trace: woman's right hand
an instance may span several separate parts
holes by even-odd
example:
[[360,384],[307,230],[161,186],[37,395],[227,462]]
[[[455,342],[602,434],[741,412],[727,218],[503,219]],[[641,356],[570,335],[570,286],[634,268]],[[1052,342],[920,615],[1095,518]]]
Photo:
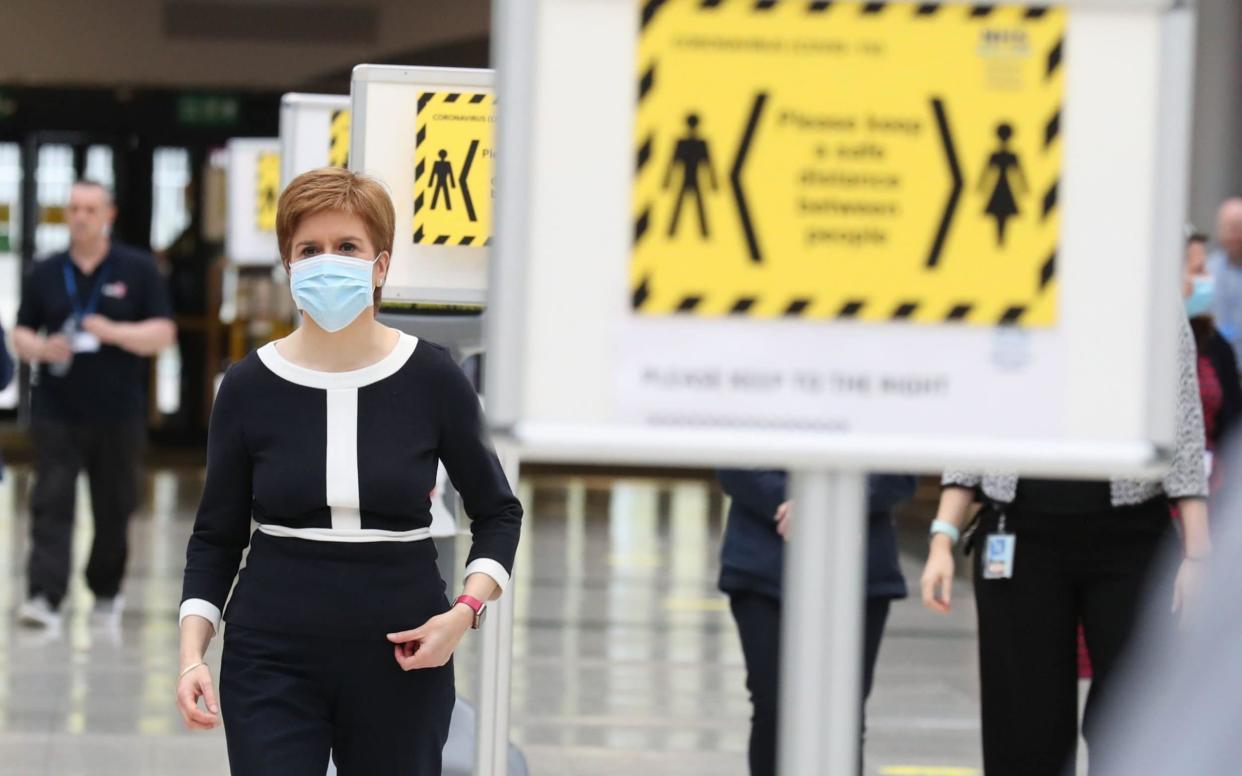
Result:
[[[219,709],[209,668],[204,663],[191,670],[179,679],[176,690],[178,707],[188,730],[209,730],[214,728],[219,720]],[[199,697],[203,698],[207,711],[203,711],[198,704]]]
[[940,533],[932,537],[925,567],[921,579],[922,600],[925,607],[939,613],[949,613],[951,605],[951,594],[955,568],[952,545],[947,536]]

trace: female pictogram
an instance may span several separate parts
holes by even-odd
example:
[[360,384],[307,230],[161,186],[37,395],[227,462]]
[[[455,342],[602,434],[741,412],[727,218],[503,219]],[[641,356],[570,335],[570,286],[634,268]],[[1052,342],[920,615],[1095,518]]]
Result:
[[698,210],[700,231],[703,238],[707,238],[709,234],[704,202],[700,185],[700,167],[706,168],[706,173],[713,191],[718,190],[717,179],[711,162],[708,142],[698,135],[699,116],[691,112],[686,118],[687,134],[678,140],[667,170],[663,185],[664,190],[669,189],[677,164],[681,164],[683,173],[682,184],[678,194],[668,232],[669,237],[673,237],[676,232],[683,204],[686,198],[693,196]]
[[436,209],[441,191],[444,195],[446,210],[452,210],[451,198],[449,188],[456,188],[452,164],[447,159],[447,150],[441,149],[438,153],[439,160],[433,164],[430,185],[434,187],[434,191],[431,208]]
[[1010,180],[1011,174],[1019,195],[1025,196],[1029,190],[1018,155],[1011,150],[1009,143],[1013,135],[1013,129],[1010,124],[1003,122],[997,125],[996,134],[1000,142],[999,148],[991,154],[979,185],[979,190],[981,194],[990,188],[992,192],[984,213],[996,220],[998,247],[1004,247],[1006,222],[1020,213],[1015,196],[1015,189]]

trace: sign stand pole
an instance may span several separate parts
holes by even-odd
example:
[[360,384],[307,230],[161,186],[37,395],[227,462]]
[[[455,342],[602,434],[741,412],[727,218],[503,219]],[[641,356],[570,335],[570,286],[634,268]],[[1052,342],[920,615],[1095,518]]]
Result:
[[[475,763],[474,776],[507,776],[509,735],[510,700],[516,571],[503,595],[496,601],[488,604],[488,615],[483,624],[477,706]],[[519,476],[519,460],[515,450],[498,446],[498,453],[511,486],[516,492]]]
[[782,620],[782,665],[779,740],[779,771],[782,776],[806,776],[817,774],[840,776],[857,773],[860,753],[860,686],[865,561],[866,477],[862,472],[800,471],[793,474],[793,537],[787,548]]

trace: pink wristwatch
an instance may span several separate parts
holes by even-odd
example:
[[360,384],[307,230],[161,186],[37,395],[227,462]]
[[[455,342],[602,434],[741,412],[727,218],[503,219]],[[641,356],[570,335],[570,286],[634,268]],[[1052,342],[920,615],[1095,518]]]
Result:
[[462,594],[455,600],[454,605],[463,604],[469,607],[474,612],[474,618],[472,626],[473,629],[479,629],[484,619],[486,608],[484,602],[472,596]]

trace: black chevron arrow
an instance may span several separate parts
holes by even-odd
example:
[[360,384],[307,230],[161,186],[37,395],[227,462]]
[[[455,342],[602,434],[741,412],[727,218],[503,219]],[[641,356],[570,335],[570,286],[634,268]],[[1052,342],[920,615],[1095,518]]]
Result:
[[754,229],[741,179],[742,173],[768,94],[760,91],[756,96],[730,175],[730,180],[741,225],[744,231],[752,261],[757,264],[762,262],[762,252]]
[[939,97],[931,100],[946,158],[953,182],[953,186],[946,204],[937,233],[926,262],[927,269],[935,268],[938,264],[963,188],[963,179],[943,102]]
[[471,141],[465,161],[460,173],[459,180],[461,193],[463,198],[468,217],[471,222],[476,222],[477,218],[469,188],[468,180],[472,165],[479,143],[477,139]]

